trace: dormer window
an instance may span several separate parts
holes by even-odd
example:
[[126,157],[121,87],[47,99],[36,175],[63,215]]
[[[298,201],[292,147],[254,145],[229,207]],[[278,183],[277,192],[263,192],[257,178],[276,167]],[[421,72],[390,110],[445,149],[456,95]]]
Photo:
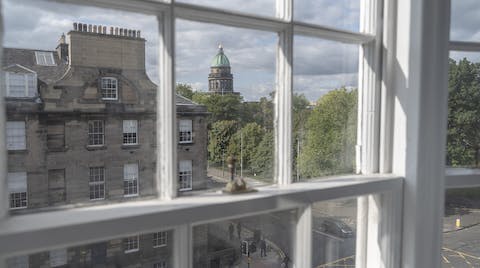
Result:
[[54,60],[53,53],[51,52],[39,51],[35,51],[36,61],[37,65],[50,66],[56,66],[56,64]]
[[5,71],[6,93],[6,97],[10,97],[29,98],[37,96],[37,78],[36,73],[20,66],[15,66],[10,69],[15,69],[15,71]]
[[101,80],[101,89],[102,99],[105,100],[117,100],[118,96],[118,82],[116,78],[110,77],[103,77]]

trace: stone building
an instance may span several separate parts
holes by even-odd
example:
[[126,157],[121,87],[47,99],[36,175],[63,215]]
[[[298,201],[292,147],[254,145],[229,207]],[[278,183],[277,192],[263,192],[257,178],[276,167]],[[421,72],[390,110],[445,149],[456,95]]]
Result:
[[212,60],[210,68],[210,73],[208,77],[209,87],[209,92],[219,94],[239,94],[238,92],[234,92],[233,87],[233,75],[231,72],[231,68],[230,63],[228,57],[224,53],[222,45],[219,45],[219,51]]
[[[19,213],[54,206],[86,205],[127,201],[140,198],[156,196],[155,175],[156,93],[157,87],[147,76],[145,66],[145,39],[140,36],[140,31],[110,27],[108,32],[105,26],[75,23],[73,30],[62,36],[55,51],[8,48],[4,49],[5,92],[7,110],[8,186],[12,212]],[[207,147],[206,107],[177,95],[178,147],[178,178],[179,192],[206,188]]]

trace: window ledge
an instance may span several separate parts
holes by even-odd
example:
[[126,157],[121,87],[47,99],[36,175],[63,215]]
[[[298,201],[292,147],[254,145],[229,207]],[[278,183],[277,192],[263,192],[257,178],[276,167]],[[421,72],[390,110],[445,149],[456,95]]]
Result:
[[8,154],[21,154],[28,153],[28,150],[26,149],[9,149],[8,152]]
[[445,188],[456,188],[471,187],[480,186],[480,168],[449,168],[447,167],[445,172],[446,176],[445,181]]
[[140,144],[122,144],[121,147],[123,149],[136,149],[140,148]]
[[106,145],[86,145],[85,148],[90,151],[100,150],[104,150],[108,148],[107,147]]
[[[258,188],[258,192],[238,195],[228,195],[217,192],[210,192],[163,201],[157,199],[95,206],[13,216],[7,218],[0,222],[0,255],[9,255],[19,251],[28,252],[34,252],[42,248],[54,248],[59,245],[78,245],[125,236],[133,231],[140,233],[144,231],[157,229],[161,227],[175,226],[180,224],[212,221],[228,217],[240,217],[247,214],[263,213],[267,211],[297,208],[313,202],[390,191],[401,191],[403,183],[403,178],[393,175],[347,175],[306,182],[297,183],[286,186],[278,186],[274,185]],[[134,221],[136,230],[131,230]],[[76,228],[77,232],[71,232],[72,228]]]

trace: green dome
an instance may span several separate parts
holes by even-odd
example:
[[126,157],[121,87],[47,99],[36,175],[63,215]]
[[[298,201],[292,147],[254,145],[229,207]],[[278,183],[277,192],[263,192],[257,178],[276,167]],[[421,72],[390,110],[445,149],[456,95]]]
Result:
[[223,50],[223,48],[220,44],[219,49],[219,51],[215,57],[213,59],[211,63],[211,67],[230,67],[230,63],[227,57],[224,53]]

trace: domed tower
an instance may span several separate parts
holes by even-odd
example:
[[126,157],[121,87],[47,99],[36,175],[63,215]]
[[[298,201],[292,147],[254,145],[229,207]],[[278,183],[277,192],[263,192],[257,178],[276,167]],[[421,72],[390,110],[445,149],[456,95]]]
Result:
[[233,93],[233,76],[231,73],[230,63],[227,57],[224,53],[222,45],[219,45],[219,50],[217,54],[213,59],[211,65],[211,71],[208,78],[209,82],[209,92],[221,94],[229,94]]

